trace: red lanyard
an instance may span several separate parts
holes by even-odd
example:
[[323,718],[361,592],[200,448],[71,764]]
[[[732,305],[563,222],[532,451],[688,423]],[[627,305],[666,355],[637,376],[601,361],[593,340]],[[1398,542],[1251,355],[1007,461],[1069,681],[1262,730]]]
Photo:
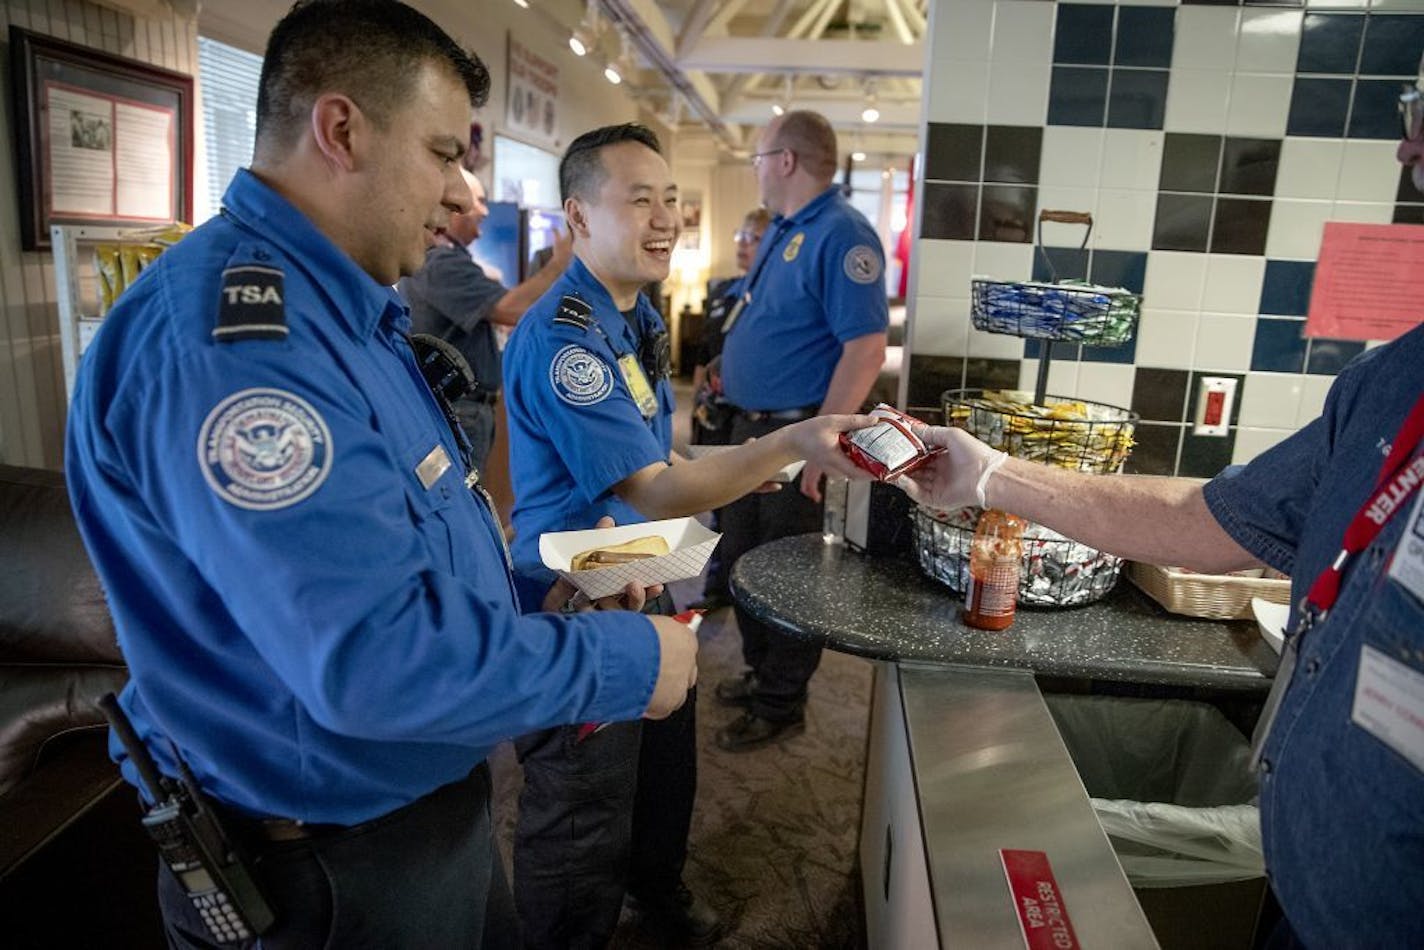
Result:
[[1354,555],[1365,548],[1375,539],[1394,513],[1404,506],[1424,480],[1424,454],[1411,457],[1424,436],[1424,394],[1421,394],[1395,438],[1391,450],[1382,467],[1373,492],[1353,518],[1345,532],[1342,548],[1332,564],[1319,575],[1309,589],[1303,608],[1302,625],[1307,626],[1323,617],[1337,600],[1345,567]]

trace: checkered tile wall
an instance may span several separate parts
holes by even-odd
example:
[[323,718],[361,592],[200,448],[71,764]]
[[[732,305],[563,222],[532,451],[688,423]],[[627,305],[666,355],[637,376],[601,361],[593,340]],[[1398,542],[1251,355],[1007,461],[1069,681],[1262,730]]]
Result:
[[[933,5],[920,219],[910,304],[908,404],[921,412],[938,408],[941,391],[961,387],[1033,387],[1040,355],[1038,343],[974,331],[969,320],[970,278],[977,273],[1007,280],[1079,277],[1145,294],[1139,337],[1119,350],[1055,344],[1048,391],[1130,407],[1143,416],[1129,471],[1210,476],[1226,464],[1248,460],[1318,415],[1334,373],[1369,344],[1305,338],[1301,335],[1324,221],[1424,223],[1424,200],[1395,164],[1400,84],[1412,82],[1424,43],[1424,0],[1246,0],[1073,3],[1038,0],[948,0]],[[1200,376],[1232,376],[1241,381],[1228,437],[1194,436],[1190,428]],[[1034,253],[1036,213],[1047,208],[1092,212],[1096,223],[1086,249],[1081,227],[1046,223],[1043,255]]]

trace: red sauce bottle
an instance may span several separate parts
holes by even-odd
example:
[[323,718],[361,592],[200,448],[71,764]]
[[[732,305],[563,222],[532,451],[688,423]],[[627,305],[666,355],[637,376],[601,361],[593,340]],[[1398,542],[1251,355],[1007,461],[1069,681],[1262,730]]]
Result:
[[1024,521],[1018,517],[996,509],[985,509],[980,517],[971,546],[968,585],[963,616],[966,625],[987,630],[1002,630],[1010,626],[1014,621],[1021,569]]

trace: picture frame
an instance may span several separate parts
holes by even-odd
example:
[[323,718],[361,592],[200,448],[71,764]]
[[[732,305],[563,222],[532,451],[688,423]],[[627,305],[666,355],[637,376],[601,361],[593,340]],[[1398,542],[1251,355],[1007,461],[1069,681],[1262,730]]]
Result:
[[25,251],[49,249],[51,224],[147,227],[193,217],[194,82],[191,76],[11,26],[9,32],[22,246]]

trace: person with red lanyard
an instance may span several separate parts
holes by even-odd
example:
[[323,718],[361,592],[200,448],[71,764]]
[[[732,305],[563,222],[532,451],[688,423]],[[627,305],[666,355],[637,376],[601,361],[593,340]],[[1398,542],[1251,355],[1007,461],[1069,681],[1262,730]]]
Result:
[[[914,500],[945,509],[971,504],[1009,510],[1086,543],[1131,559],[1217,573],[1264,564],[1292,576],[1292,612],[1286,650],[1256,733],[1262,832],[1268,879],[1285,915],[1268,943],[1269,948],[1424,947],[1424,571],[1424,324],[1352,361],[1336,378],[1320,417],[1244,466],[1232,466],[1206,484],[1184,479],[1084,475],[1003,456],[958,428],[924,427],[924,441],[949,450],[899,483]],[[1424,193],[1424,138],[1420,92],[1417,88],[1400,97],[1406,136],[1398,155]]]

